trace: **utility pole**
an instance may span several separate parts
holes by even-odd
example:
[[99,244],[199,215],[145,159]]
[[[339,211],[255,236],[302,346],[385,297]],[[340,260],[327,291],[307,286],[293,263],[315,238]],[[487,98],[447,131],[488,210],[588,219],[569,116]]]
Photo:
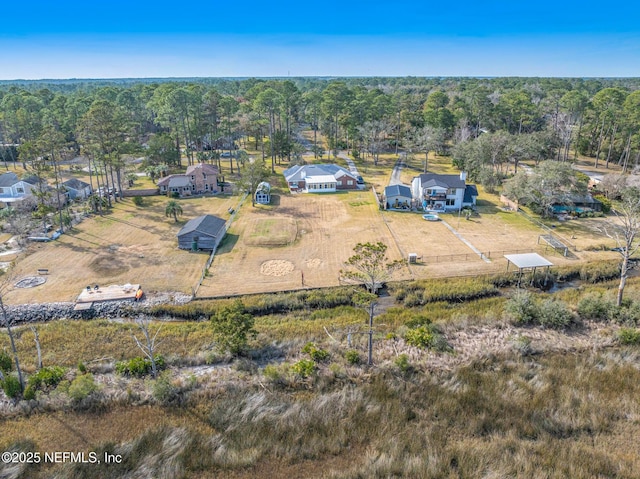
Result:
[[368,364],[370,367],[373,363],[372,359],[373,339],[373,323],[374,309],[377,303],[373,300],[370,304],[369,318],[368,347]]

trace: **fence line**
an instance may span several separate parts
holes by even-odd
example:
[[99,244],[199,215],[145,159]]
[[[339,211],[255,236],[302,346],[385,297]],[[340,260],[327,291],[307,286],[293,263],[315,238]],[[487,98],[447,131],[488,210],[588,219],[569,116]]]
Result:
[[544,230],[548,232],[552,237],[556,237],[562,242],[572,249],[573,251],[577,251],[577,246],[573,243],[567,239],[560,235],[552,229],[545,225],[528,214],[524,211],[522,209],[518,208],[517,212],[526,218],[526,219],[540,227]]
[[425,256],[420,257],[423,263],[459,262],[474,260],[480,258],[487,258],[491,259],[492,257],[499,258],[507,254],[518,254],[531,252],[531,249],[520,249],[516,250],[504,250],[481,252],[480,255],[473,253],[465,253],[445,255]]
[[192,300],[195,299],[196,295],[206,276],[208,271],[212,264],[219,245],[223,240],[235,217],[239,209],[242,205],[248,195],[246,192],[241,199],[236,207],[231,214],[230,218],[225,222],[224,228],[224,234],[222,238],[216,245],[212,251],[205,265],[202,270],[201,276],[196,285],[192,290]]

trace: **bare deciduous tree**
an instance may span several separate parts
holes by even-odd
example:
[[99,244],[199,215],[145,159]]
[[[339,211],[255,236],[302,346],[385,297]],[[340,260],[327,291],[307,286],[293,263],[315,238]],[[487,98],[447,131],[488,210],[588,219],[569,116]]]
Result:
[[629,187],[622,191],[622,198],[619,204],[613,210],[618,222],[615,224],[611,222],[603,227],[603,232],[608,236],[616,241],[618,251],[622,259],[620,270],[620,280],[616,303],[617,306],[621,306],[628,273],[632,266],[629,259],[640,249],[640,242],[635,242],[640,232],[640,189],[636,187]]
[[132,336],[138,347],[149,360],[150,360],[152,368],[152,377],[155,379],[158,373],[156,361],[156,354],[157,348],[161,341],[157,341],[158,335],[162,327],[158,327],[154,334],[151,330],[151,322],[149,318],[143,315],[139,315],[135,320],[136,325],[141,332],[144,338],[143,341],[139,340],[135,334],[131,332]]

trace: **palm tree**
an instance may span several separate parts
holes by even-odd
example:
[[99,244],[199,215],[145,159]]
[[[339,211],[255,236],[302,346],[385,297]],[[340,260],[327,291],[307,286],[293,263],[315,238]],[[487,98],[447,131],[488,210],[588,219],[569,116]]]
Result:
[[172,200],[167,203],[167,205],[165,211],[165,215],[168,216],[173,216],[176,223],[178,221],[177,217],[183,213],[183,209],[182,208],[177,201],[173,200]]

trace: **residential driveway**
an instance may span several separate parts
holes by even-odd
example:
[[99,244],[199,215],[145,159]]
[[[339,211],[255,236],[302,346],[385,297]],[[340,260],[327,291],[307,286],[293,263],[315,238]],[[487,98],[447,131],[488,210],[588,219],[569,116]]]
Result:
[[[337,156],[342,159],[343,159],[347,162],[349,169],[350,173],[357,177],[360,176],[356,166],[352,159],[343,151],[340,151]],[[358,184],[358,189],[363,189],[366,187],[363,185]]]
[[404,162],[404,154],[401,153],[401,155],[396,162],[392,171],[391,177],[389,182],[389,186],[403,184],[400,178],[402,170],[406,165]]

